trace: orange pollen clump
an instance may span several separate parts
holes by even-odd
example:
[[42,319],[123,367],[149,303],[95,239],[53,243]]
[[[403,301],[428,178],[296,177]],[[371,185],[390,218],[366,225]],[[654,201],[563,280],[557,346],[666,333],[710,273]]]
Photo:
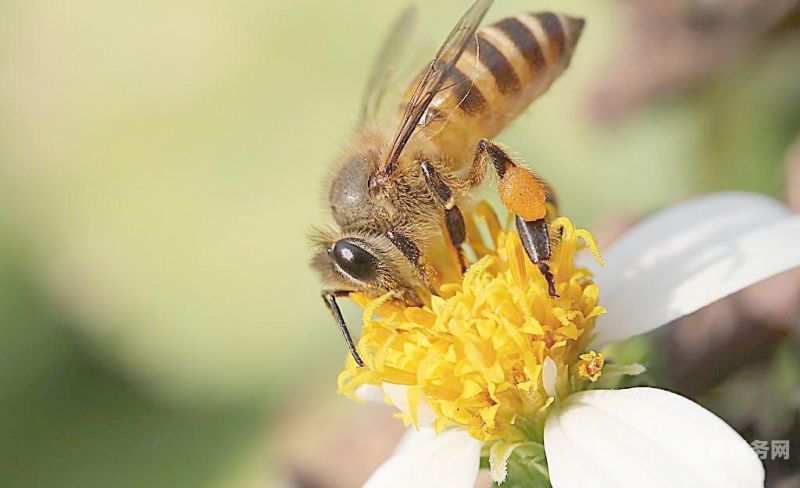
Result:
[[526,169],[517,166],[507,169],[499,185],[498,189],[501,201],[512,213],[518,215],[525,221],[534,221],[543,218],[546,213],[546,197],[543,184],[530,172]]

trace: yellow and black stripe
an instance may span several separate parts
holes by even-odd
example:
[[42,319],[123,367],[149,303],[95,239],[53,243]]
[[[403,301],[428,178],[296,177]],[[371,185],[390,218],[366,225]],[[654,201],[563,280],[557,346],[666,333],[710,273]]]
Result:
[[481,29],[464,51],[445,84],[448,88],[435,97],[424,120],[426,125],[419,129],[450,158],[463,162],[481,138],[492,138],[548,89],[568,66],[584,26],[584,20],[557,13],[527,13],[504,19]]

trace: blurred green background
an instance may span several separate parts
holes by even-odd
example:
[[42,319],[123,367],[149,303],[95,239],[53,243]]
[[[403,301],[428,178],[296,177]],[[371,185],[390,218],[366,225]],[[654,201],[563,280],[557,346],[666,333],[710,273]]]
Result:
[[[326,412],[322,424],[350,420],[360,408],[334,394],[345,347],[319,299],[317,278],[308,268],[307,229],[326,219],[320,185],[358,117],[360,92],[383,34],[406,1],[238,0],[230,2],[5,0],[0,5],[0,485],[9,487],[180,486],[344,486],[308,481],[297,472],[313,457],[283,456],[292,436],[309,436],[306,412]],[[497,0],[489,21],[524,10],[555,9],[588,18],[588,25],[570,69],[549,94],[499,138],[551,180],[560,193],[564,211],[582,225],[601,230],[694,194],[721,189],[747,189],[782,197],[788,190],[789,149],[800,128],[800,51],[795,2],[609,0],[563,1]],[[420,20],[432,52],[469,1],[425,1]],[[732,24],[733,8],[757,9],[765,19]]]

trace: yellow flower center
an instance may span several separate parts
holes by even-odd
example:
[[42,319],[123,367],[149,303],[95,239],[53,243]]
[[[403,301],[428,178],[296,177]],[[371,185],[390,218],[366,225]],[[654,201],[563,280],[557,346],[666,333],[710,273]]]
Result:
[[[557,364],[559,388],[581,388],[587,379],[594,382],[600,374],[604,357],[595,353],[581,355],[593,328],[596,317],[605,311],[598,303],[599,290],[588,270],[574,264],[575,252],[585,244],[600,260],[592,235],[587,230],[578,229],[566,218],[555,219],[550,225],[551,236],[561,236],[554,244],[550,264],[559,297],[553,298],[548,293],[547,284],[537,267],[530,262],[516,233],[503,230],[487,204],[480,204],[475,215],[467,215],[468,242],[476,258],[463,277],[440,285],[438,293],[424,307],[408,307],[390,300],[391,293],[376,299],[354,294],[353,298],[364,307],[362,335],[357,347],[367,366],[359,369],[351,359],[339,377],[339,392],[353,398],[360,385],[389,383],[407,386],[410,413],[405,420],[416,424],[418,408],[423,401],[437,415],[434,425],[438,430],[453,426],[464,428],[478,440],[490,440],[508,435],[519,416],[536,422],[551,401],[542,384],[542,364],[548,356]],[[488,227],[494,246],[485,245],[474,220],[477,215]],[[446,265],[436,266],[441,276],[447,276]]]

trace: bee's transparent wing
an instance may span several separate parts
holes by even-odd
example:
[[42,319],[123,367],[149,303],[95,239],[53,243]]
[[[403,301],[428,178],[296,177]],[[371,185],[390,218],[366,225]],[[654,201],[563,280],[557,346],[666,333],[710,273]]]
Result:
[[476,0],[454,27],[428,67],[420,78],[419,82],[404,111],[399,128],[394,138],[383,168],[386,175],[391,175],[396,168],[399,157],[404,147],[413,133],[424,113],[437,93],[444,89],[444,84],[451,70],[457,62],[467,45],[473,38],[484,16],[492,4],[494,0]]
[[400,71],[406,49],[413,38],[417,26],[418,14],[416,6],[412,4],[405,8],[392,26],[379,51],[372,68],[365,90],[362,101],[361,123],[377,118],[389,91]]

